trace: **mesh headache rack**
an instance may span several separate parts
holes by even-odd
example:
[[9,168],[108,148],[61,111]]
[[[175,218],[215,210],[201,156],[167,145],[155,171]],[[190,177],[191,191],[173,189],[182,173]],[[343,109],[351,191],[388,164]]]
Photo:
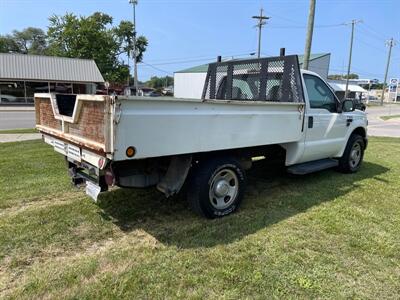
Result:
[[202,97],[203,100],[212,99],[223,100],[261,101],[302,103],[304,100],[297,54],[288,56],[272,57],[258,59],[240,60],[234,60],[223,62],[212,63],[209,65]]

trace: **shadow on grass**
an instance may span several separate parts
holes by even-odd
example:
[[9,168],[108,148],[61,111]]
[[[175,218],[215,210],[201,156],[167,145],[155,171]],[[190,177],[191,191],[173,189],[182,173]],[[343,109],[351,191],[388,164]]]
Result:
[[362,180],[373,178],[378,181],[385,181],[378,176],[386,173],[389,169],[370,162],[365,162],[358,173],[345,175],[330,170],[298,177],[287,175],[283,169],[271,166],[264,162],[259,162],[248,172],[248,187],[241,208],[234,214],[221,219],[207,220],[196,216],[189,209],[183,194],[168,200],[154,189],[137,190],[119,189],[101,195],[100,204],[103,218],[110,220],[126,232],[138,229],[144,230],[166,245],[175,245],[180,248],[210,247],[221,244],[231,243],[257,231],[325,202],[331,201],[357,188]]

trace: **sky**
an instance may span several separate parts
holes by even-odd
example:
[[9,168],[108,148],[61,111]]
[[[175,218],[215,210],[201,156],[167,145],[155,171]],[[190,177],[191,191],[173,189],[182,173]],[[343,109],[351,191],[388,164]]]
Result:
[[[138,34],[146,36],[150,43],[144,55],[143,63],[139,65],[139,80],[146,80],[152,76],[171,75],[176,71],[213,61],[220,55],[226,58],[243,58],[257,50],[257,35],[256,21],[250,17],[258,14],[261,7],[270,18],[262,33],[262,56],[278,55],[280,47],[286,47],[286,54],[303,54],[309,6],[309,0],[286,1],[282,0],[138,0],[136,12]],[[346,73],[349,55],[351,25],[347,25],[354,19],[363,21],[355,26],[352,71],[362,78],[376,78],[383,80],[388,53],[385,41],[392,37],[399,41],[393,49],[391,63],[388,78],[400,76],[400,0],[317,0],[314,31],[312,47],[312,53],[331,53],[330,74],[341,74]],[[122,20],[132,20],[132,7],[127,0],[0,0],[0,34],[5,34],[31,26],[46,29],[48,25],[48,17],[54,14],[62,15],[68,12],[86,16],[98,11],[111,15],[116,25]]]

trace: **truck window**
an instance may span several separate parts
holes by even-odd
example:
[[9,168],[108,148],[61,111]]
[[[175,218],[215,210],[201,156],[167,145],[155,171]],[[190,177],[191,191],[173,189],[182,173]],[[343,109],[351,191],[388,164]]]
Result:
[[257,84],[257,91],[259,82],[252,81],[254,93],[250,87],[249,82],[244,80],[246,78],[233,78],[232,87],[232,99],[238,100],[242,100],[253,99],[256,86]]
[[331,112],[336,112],[337,110],[336,105],[336,101],[335,97],[333,93],[327,85],[319,78],[315,76],[307,74],[304,74],[304,78],[305,84],[307,91],[311,108],[319,108],[326,109]]
[[[255,74],[241,74],[233,76],[232,87],[232,100],[253,100],[258,98],[259,88],[259,77]],[[217,96],[218,99],[226,99],[226,77],[224,77],[221,82],[218,89]]]
[[224,62],[218,62],[209,64],[202,95],[202,99],[250,101],[266,101],[277,102],[300,103],[304,102],[304,97],[301,73],[299,69],[298,59],[296,55],[290,55],[288,56],[271,57],[256,59],[235,60]]
[[[232,89],[232,100],[254,100],[259,98],[260,80],[260,75],[257,73],[253,74],[241,74],[233,76]],[[280,102],[282,95],[281,83],[282,85],[282,74],[276,74],[267,80],[266,95],[266,101],[275,101]],[[218,99],[226,99],[226,77],[224,77],[221,82],[218,89],[217,96]]]

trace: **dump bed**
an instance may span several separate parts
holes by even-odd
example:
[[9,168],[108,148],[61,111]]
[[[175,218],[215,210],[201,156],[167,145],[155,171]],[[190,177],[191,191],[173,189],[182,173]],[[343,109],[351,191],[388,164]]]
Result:
[[126,160],[126,149],[133,146],[136,150],[136,154],[133,158],[139,159],[171,155],[202,152],[295,142],[299,141],[302,137],[302,130],[304,110],[304,103],[287,103],[251,101],[210,100],[204,101],[200,100],[180,99],[158,97],[154,98],[147,97],[119,97],[116,101],[117,107],[116,112],[120,111],[120,115],[115,126],[115,143],[114,160]]
[[[180,99],[169,97],[112,97],[100,95],[72,95],[36,94],[35,99],[37,128],[46,136],[51,138],[47,142],[55,147],[55,150],[73,159],[84,159],[88,151],[93,151],[99,155],[115,160],[138,159],[259,146],[263,145],[280,144],[300,141],[302,137],[304,118],[304,101],[297,56],[226,62],[210,65],[204,89],[203,99]],[[134,157],[127,157],[127,148],[135,148]]]
[[112,115],[112,98],[108,96],[98,95],[76,95],[54,94],[35,94],[36,128],[46,136],[56,138],[62,141],[67,142],[80,148],[90,150],[102,155],[110,154],[113,152],[112,137],[113,126]]

